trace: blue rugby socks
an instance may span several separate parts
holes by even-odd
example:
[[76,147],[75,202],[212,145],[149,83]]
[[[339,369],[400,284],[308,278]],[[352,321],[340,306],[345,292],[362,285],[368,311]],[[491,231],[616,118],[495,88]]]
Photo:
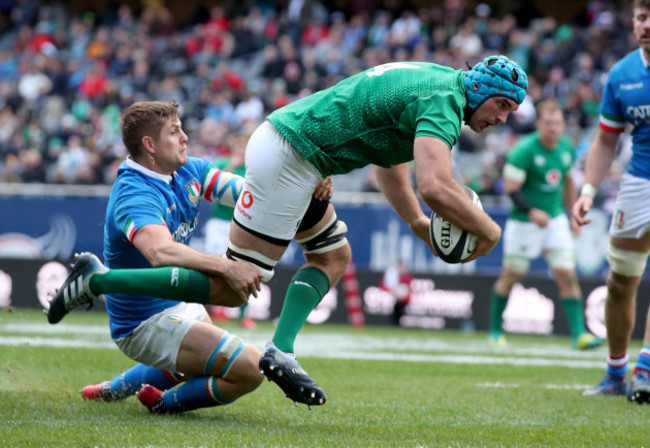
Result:
[[112,380],[110,383],[110,392],[113,397],[118,398],[124,398],[137,393],[144,384],[149,384],[161,390],[169,389],[183,381],[183,377],[176,373],[142,364],[138,364]]

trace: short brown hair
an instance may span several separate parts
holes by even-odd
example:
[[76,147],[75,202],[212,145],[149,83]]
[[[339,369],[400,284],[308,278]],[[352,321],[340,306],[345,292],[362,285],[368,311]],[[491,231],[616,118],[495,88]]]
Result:
[[564,112],[560,104],[557,100],[553,98],[549,98],[544,100],[537,104],[536,109],[536,116],[538,120],[541,117],[543,113],[548,112],[552,112],[557,111]]
[[158,140],[162,129],[166,123],[173,119],[178,118],[179,114],[179,106],[176,102],[168,103],[156,101],[146,101],[142,102],[137,102],[125,109],[122,115],[120,127],[123,141],[131,157],[138,157],[142,151],[142,147],[141,142],[143,137],[148,136]]

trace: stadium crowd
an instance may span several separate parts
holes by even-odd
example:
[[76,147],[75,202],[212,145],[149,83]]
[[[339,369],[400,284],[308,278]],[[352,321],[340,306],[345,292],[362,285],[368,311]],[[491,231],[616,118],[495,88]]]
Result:
[[[605,0],[592,0],[576,21],[560,24],[548,16],[521,23],[512,14],[498,15],[485,3],[468,9],[462,0],[448,0],[437,6],[413,10],[387,0],[374,8],[349,12],[332,11],[317,1],[290,1],[288,7],[280,10],[261,2],[243,12],[217,6],[181,25],[162,2],[152,2],[137,14],[126,5],[116,6],[97,16],[89,12],[77,16],[61,3],[27,0],[5,3],[0,22],[0,182],[32,182],[88,184],[111,184],[126,153],[119,136],[119,111],[138,100],[178,101],[183,109],[183,124],[190,138],[191,155],[210,158],[226,156],[233,137],[251,132],[272,110],[334,84],[345,77],[383,63],[418,59],[464,69],[490,54],[503,53],[518,61],[528,74],[530,84],[526,101],[504,127],[479,135],[463,132],[454,157],[468,161],[458,176],[481,194],[501,194],[501,168],[507,152],[519,137],[533,130],[534,105],[545,97],[558,97],[566,114],[569,133],[581,155],[586,152],[596,129],[602,87],[611,64],[636,47],[630,32],[630,16]],[[374,191],[377,187],[371,172],[353,173],[337,183],[339,189]]]

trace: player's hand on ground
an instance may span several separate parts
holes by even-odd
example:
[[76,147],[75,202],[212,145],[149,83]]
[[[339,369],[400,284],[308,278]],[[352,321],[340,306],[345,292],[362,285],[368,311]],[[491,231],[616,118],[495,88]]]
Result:
[[529,219],[534,223],[541,228],[546,228],[548,225],[551,219],[550,215],[544,211],[540,209],[534,207],[529,210],[528,215]]
[[590,210],[593,204],[593,197],[586,194],[582,194],[574,204],[571,211],[571,222],[576,225],[581,226],[585,225],[591,222],[591,219],[586,219],[585,217]]
[[328,176],[320,181],[316,188],[314,192],[314,197],[322,201],[331,199],[333,194],[333,185],[331,176]]
[[260,285],[262,274],[250,263],[243,261],[235,261],[229,260],[229,267],[225,274],[225,278],[230,288],[234,290],[241,300],[241,304],[248,304],[248,296],[253,295],[256,299],[258,296],[258,291],[262,291]]

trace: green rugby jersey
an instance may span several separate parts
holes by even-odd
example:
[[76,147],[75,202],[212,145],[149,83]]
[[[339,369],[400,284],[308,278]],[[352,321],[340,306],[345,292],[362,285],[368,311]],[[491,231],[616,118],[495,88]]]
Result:
[[419,136],[429,136],[439,138],[451,148],[459,137],[466,100],[462,78],[464,72],[435,64],[419,62],[396,62],[374,67],[344,80],[334,86],[294,102],[270,114],[268,119],[304,158],[313,163],[323,176],[347,173],[355,169],[371,164],[388,167],[413,160],[413,140]]
[[[566,175],[570,170],[574,161],[574,147],[570,140],[564,136],[560,137],[557,147],[552,150],[542,147],[537,131],[522,138],[514,147],[507,157],[507,164],[515,167],[514,174],[522,179],[526,176],[521,190],[531,205],[548,213],[551,217],[555,217],[565,212],[563,202],[563,193]],[[521,221],[530,221],[526,213],[517,207],[513,207],[509,218]]]

